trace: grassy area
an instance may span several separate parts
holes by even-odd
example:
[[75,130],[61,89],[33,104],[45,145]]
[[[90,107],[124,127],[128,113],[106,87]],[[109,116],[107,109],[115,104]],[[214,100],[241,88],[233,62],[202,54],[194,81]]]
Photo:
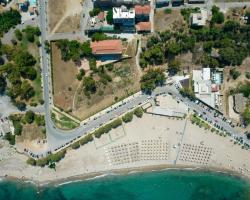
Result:
[[52,115],[52,119],[56,125],[58,127],[62,129],[68,130],[73,129],[79,126],[80,125],[68,117],[64,115],[57,113],[53,112]]

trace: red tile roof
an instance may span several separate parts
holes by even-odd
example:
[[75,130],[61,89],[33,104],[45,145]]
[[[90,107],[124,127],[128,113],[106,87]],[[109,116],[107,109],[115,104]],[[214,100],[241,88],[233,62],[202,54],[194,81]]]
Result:
[[212,92],[218,92],[219,90],[219,86],[215,84],[212,84],[211,88],[212,90]]
[[135,14],[139,15],[143,14],[146,15],[150,14],[151,9],[152,8],[148,5],[143,6],[137,5],[135,7]]
[[150,31],[151,29],[151,22],[141,22],[137,24],[136,25],[136,30],[139,31]]
[[104,41],[92,42],[91,41],[91,46],[92,52],[94,55],[98,55],[113,54],[122,54],[122,44],[121,40],[102,40]]
[[105,17],[105,13],[104,12],[100,12],[97,17],[99,17],[97,18],[101,21],[104,21]]

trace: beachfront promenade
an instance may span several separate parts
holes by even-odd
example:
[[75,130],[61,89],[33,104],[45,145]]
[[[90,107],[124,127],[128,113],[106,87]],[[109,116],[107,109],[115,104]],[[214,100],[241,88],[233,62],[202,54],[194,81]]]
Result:
[[[246,158],[250,155],[249,150],[242,149],[240,145],[236,144],[228,137],[221,136],[191,123],[189,119],[186,120],[148,114],[144,114],[142,118],[138,118],[134,117],[133,121],[117,128],[97,139],[83,146],[76,150],[68,150],[64,159],[57,163],[56,171],[47,168],[33,167],[26,164],[26,156],[14,152],[6,153],[7,149],[0,149],[1,155],[6,155],[0,163],[0,176],[8,175],[18,177],[24,177],[32,180],[44,182],[66,178],[74,176],[87,176],[95,174],[115,172],[116,170],[120,170],[124,171],[136,169],[136,170],[165,168],[170,167],[189,167],[216,168],[220,170],[231,170],[250,177],[250,160]],[[185,126],[185,134],[182,133]]]

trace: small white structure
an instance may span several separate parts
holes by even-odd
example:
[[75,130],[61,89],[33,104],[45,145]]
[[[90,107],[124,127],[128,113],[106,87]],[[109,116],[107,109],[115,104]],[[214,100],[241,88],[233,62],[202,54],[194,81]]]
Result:
[[208,14],[207,10],[203,9],[202,8],[200,13],[192,13],[190,17],[191,19],[190,21],[192,26],[205,26],[206,24],[206,22],[208,18]]
[[14,128],[13,123],[9,120],[7,119],[9,118],[0,118],[0,136],[4,136],[8,133],[9,133],[13,134],[14,132]]
[[123,6],[119,7],[114,7],[113,10],[113,23],[115,24],[119,24],[125,26],[133,26],[135,23],[135,12],[134,8],[129,9],[128,10],[126,6]]
[[193,70],[193,76],[194,92],[196,97],[205,103],[211,106],[212,107],[214,107],[219,104],[219,88],[215,85],[217,84],[212,84],[211,79],[211,75],[210,68],[204,68],[201,70]]

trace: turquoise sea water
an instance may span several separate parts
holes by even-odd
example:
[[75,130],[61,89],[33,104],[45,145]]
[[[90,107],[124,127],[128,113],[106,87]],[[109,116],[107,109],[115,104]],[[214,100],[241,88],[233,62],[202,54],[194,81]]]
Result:
[[36,199],[41,200],[159,200],[230,200],[250,200],[250,190],[249,183],[242,179],[235,177],[218,173],[185,171],[175,170],[166,170],[168,171],[148,172],[118,176],[109,176],[92,180],[87,180],[79,182],[75,182],[58,186],[48,186],[41,188],[37,188],[33,185],[26,183],[7,181],[0,181],[0,200],[32,200]]

